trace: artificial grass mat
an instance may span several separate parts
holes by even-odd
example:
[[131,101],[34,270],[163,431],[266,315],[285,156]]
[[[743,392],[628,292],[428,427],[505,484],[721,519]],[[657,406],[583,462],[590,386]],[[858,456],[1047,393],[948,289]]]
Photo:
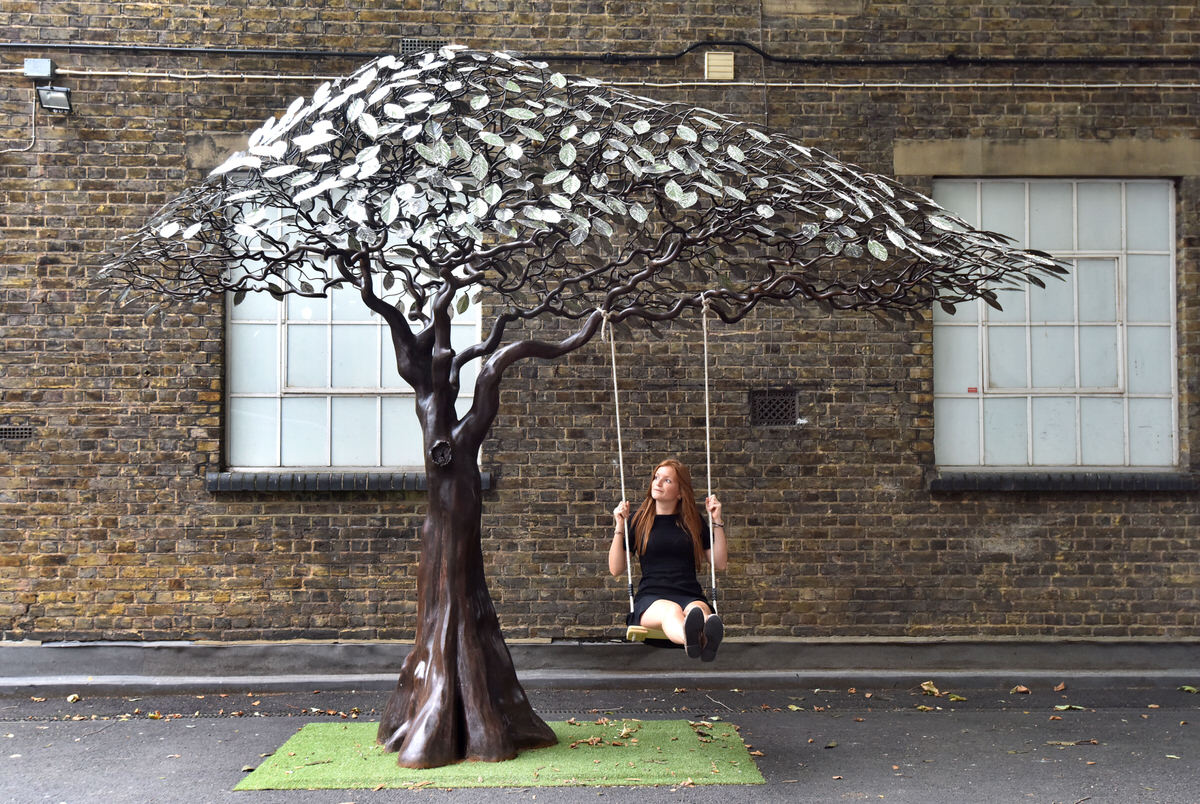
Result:
[[549,723],[560,740],[556,746],[521,752],[516,758],[503,762],[464,762],[439,768],[417,770],[398,767],[395,754],[386,754],[375,742],[378,724],[363,722],[314,723],[306,725],[237,785],[234,790],[303,789],[461,788],[476,787],[707,785],[765,783],[733,724],[723,721],[600,719],[596,721],[561,721]]

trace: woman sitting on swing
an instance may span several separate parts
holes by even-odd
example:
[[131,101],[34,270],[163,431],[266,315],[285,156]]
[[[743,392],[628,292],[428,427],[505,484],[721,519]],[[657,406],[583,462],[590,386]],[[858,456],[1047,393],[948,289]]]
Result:
[[[704,501],[712,524],[712,539],[693,501],[695,497],[690,474],[685,466],[675,459],[666,459],[657,466],[644,501],[629,523],[630,535],[639,558],[641,577],[629,624],[661,629],[670,641],[684,646],[688,657],[713,661],[723,636],[723,623],[705,597],[696,576],[703,557],[711,561],[717,570],[724,570],[727,563],[727,549],[721,503],[714,494]],[[630,504],[623,500],[614,510],[614,536],[608,555],[610,574],[618,577],[625,568],[625,528]]]

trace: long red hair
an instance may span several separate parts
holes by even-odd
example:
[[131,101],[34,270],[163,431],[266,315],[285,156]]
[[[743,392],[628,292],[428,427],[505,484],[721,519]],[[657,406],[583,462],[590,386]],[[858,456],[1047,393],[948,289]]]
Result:
[[[703,522],[695,504],[695,494],[690,473],[686,467],[678,460],[669,458],[662,461],[655,467],[652,477],[663,467],[669,467],[674,470],[680,493],[675,514],[680,525],[689,535],[692,541],[695,564],[698,570],[702,563],[704,550],[701,540],[703,529]],[[631,521],[631,529],[634,535],[634,543],[639,556],[644,554],[656,513],[656,505],[649,486],[644,500]]]

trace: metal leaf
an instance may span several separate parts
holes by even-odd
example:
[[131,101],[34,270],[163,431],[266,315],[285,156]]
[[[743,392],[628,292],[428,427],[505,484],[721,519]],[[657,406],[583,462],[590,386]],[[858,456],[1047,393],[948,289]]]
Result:
[[482,153],[476,153],[470,162],[469,169],[473,177],[478,181],[483,181],[486,177],[488,172],[489,164],[486,158]]
[[261,158],[243,153],[237,153],[228,158],[224,163],[211,171],[210,176],[220,176],[235,171],[261,167]]
[[575,146],[568,142],[561,146],[559,153],[559,159],[561,163],[567,166],[574,164],[577,156],[577,152]]
[[264,179],[273,179],[288,175],[300,169],[297,165],[286,164],[277,166],[266,171],[262,174]]
[[880,261],[885,261],[888,257],[887,249],[881,244],[874,240],[869,240],[866,247],[869,253],[876,259]]

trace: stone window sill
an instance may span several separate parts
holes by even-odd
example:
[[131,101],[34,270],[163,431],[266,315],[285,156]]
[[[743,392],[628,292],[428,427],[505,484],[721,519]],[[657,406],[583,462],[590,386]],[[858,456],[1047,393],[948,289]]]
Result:
[[[212,493],[249,492],[289,493],[302,492],[402,492],[425,491],[427,487],[425,472],[419,471],[382,471],[378,472],[322,470],[270,471],[209,471],[205,476],[207,490]],[[482,489],[492,489],[492,473],[482,472]]]
[[941,471],[929,482],[930,492],[1194,492],[1200,490],[1200,483],[1194,475],[1176,472],[1097,472],[1079,471],[1069,472],[1031,471],[1021,472]]

